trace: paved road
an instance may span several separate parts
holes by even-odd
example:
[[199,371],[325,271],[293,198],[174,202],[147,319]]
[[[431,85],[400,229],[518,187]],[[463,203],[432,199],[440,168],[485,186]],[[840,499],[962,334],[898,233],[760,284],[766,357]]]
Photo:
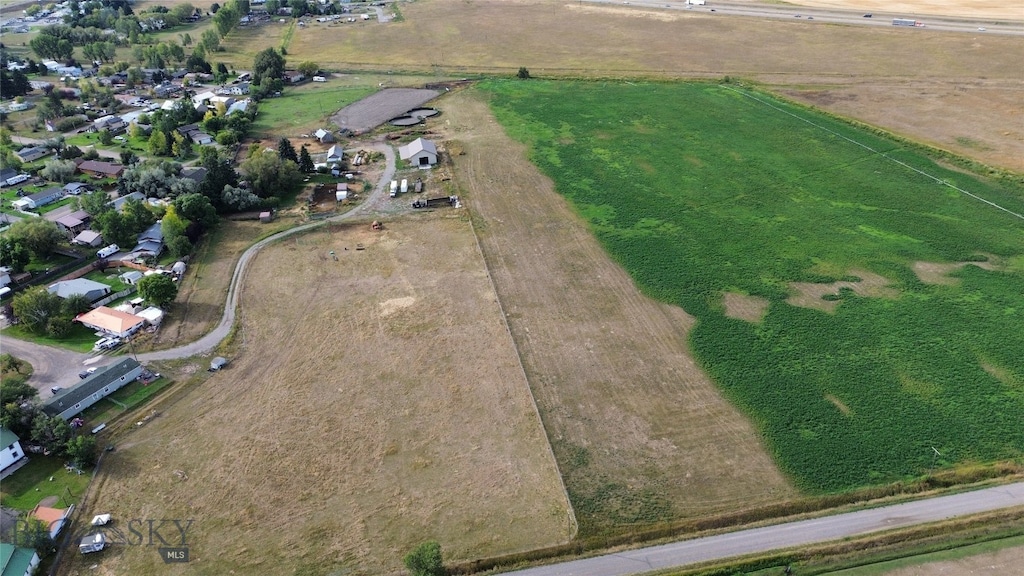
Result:
[[[704,6],[689,6],[677,0],[666,1],[648,0],[584,0],[591,3],[606,4],[626,4],[637,7],[671,10],[682,10],[693,13],[720,16],[736,16],[807,21],[807,24],[824,23],[892,28],[898,28],[909,33],[929,31],[961,32],[979,34],[1013,35],[1024,36],[1024,14],[1017,20],[974,18],[960,18],[944,16],[917,15],[906,13],[872,12],[872,17],[865,19],[863,11],[803,7],[785,3],[773,4],[710,1]],[[923,27],[893,27],[892,18],[912,18],[923,22]]]
[[1004,486],[861,511],[741,531],[601,556],[513,572],[517,576],[623,576],[670,568],[676,568],[697,563],[835,540],[890,529],[915,525],[1004,508],[1024,506],[1024,482]]

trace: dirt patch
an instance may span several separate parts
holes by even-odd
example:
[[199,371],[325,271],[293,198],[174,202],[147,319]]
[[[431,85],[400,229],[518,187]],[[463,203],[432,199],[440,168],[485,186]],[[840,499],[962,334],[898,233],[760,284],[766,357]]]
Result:
[[784,498],[794,493],[768,456],[751,424],[726,400],[690,355],[686,337],[695,320],[678,308],[652,301],[639,292],[630,277],[611,259],[553,186],[525,157],[525,147],[507,138],[477,91],[469,90],[448,95],[437,103],[451,138],[461,142],[465,154],[456,158],[456,180],[474,217],[484,253],[550,438],[580,516],[581,525],[635,521],[698,516],[709,512],[741,508]]
[[343,130],[347,129],[357,134],[371,130],[384,123],[390,119],[403,114],[426,103],[439,95],[438,91],[422,89],[402,88],[386,89],[347,106],[332,116],[331,121]]
[[942,263],[918,261],[912,264],[912,269],[919,280],[927,284],[940,285],[959,285],[960,279],[949,275],[953,272],[968,265],[973,265],[986,270],[998,270],[999,266],[991,262],[972,262]]
[[899,291],[888,286],[892,283],[883,276],[862,270],[854,270],[849,273],[861,279],[857,281],[840,281],[828,283],[790,282],[789,287],[796,292],[785,301],[791,305],[816,309],[828,312],[833,312],[840,302],[838,298],[825,298],[829,296],[838,296],[842,288],[850,289],[862,296],[869,297],[895,298],[899,295]]
[[731,292],[726,292],[723,296],[723,304],[725,308],[725,315],[728,317],[743,320],[754,323],[759,323],[763,318],[769,307],[769,301],[764,298]]
[[852,412],[850,408],[838,398],[831,394],[827,394],[823,397],[839,409],[842,414],[846,415],[850,415]]
[[1024,565],[1024,546],[1016,546],[995,551],[976,554],[961,558],[931,562],[892,569],[885,572],[885,576],[943,576],[960,575],[983,576],[1003,576],[1020,573],[1020,567]]
[[[208,574],[264,574],[309,573],[384,574],[400,571],[402,555],[428,536],[443,544],[446,558],[454,561],[524,550],[567,541],[572,528],[562,485],[466,214],[452,210],[408,217],[378,232],[365,223],[332,227],[272,244],[254,260],[241,296],[240,323],[244,344],[227,369],[214,375],[148,425],[131,433],[133,447],[108,454],[98,482],[93,507],[121,518],[194,518],[189,538],[191,565]],[[87,569],[92,559],[71,558],[73,572],[96,574],[162,574],[169,573],[153,548],[119,547],[106,554],[97,572]]]

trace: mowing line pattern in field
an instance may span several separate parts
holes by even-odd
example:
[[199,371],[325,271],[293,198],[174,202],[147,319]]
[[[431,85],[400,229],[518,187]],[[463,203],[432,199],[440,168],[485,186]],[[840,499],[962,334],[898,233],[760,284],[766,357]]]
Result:
[[[1017,215],[1024,212],[1024,190],[1011,180],[990,181],[947,169],[885,137],[795,107],[761,93],[755,101],[742,92],[712,85],[593,82],[494,81],[484,83],[497,117],[511,135],[529,145],[534,162],[551,177],[608,250],[650,296],[679,305],[700,320],[689,339],[700,360],[726,394],[755,421],[782,468],[806,491],[836,491],[899,480],[962,463],[1018,458],[1024,455],[1024,329],[1024,230]],[[768,299],[768,310],[757,323],[725,315],[726,292]],[[837,302],[832,312],[789,304],[796,283],[839,286],[819,297]],[[972,263],[986,266],[961,266],[949,274],[957,281],[941,285],[923,283],[912,270],[916,262]],[[965,190],[1002,208],[984,210]]]
[[727,86],[722,86],[723,88],[734,91],[785,114],[812,125],[870,151],[933,180],[942,185],[947,186],[965,195],[1024,220],[1024,215],[1015,212],[979,196],[956,185],[892,157],[881,151],[874,149],[866,144],[834,131],[805,117],[799,115],[775,105],[770,102],[751,93]]

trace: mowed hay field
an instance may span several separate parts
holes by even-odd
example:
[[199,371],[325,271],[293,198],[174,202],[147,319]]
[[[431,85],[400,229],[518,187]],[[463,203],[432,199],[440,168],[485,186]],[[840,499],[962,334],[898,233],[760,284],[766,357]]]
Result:
[[111,512],[115,518],[194,518],[189,540],[191,564],[165,566],[153,548],[113,546],[100,562],[75,556],[63,574],[382,574],[399,570],[402,556],[422,540],[437,539],[444,548],[446,560],[464,560],[567,542],[574,530],[562,485],[468,221],[457,211],[444,211],[387,223],[384,232],[371,232],[368,223],[326,229],[274,243],[255,259],[242,292],[239,352],[230,365],[144,427],[130,433],[104,461],[89,511]]
[[[805,21],[720,16],[706,12],[542,0],[423,0],[401,6],[403,21],[384,24],[370,22],[331,27],[315,23],[295,30],[288,45],[289,62],[313,60],[335,70],[432,70],[453,75],[486,72],[514,75],[520,66],[526,66],[534,76],[634,77],[681,78],[734,76],[766,83],[816,105],[994,165],[1024,172],[1024,68],[1018,64],[1024,56],[1018,37],[810,23]],[[261,31],[231,33],[260,35]]]
[[691,356],[687,340],[694,319],[678,308],[661,304],[641,295],[630,277],[612,260],[546,177],[526,160],[527,148],[511,139],[493,117],[481,92],[469,89],[438,100],[446,133],[465,154],[454,158],[457,181],[478,221],[480,240],[542,414],[584,534],[744,508],[788,498],[794,493],[768,456],[750,423],[724,398]]

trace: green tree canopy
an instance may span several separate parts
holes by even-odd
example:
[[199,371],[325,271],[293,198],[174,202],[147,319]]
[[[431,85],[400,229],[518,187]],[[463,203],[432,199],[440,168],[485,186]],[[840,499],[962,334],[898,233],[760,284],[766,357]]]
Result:
[[18,240],[30,251],[38,257],[45,257],[52,253],[65,239],[55,223],[43,218],[27,218],[15,222],[7,232],[10,237]]
[[276,79],[282,79],[285,68],[285,58],[273,48],[270,47],[256,54],[254,61],[252,75],[255,83],[259,84],[263,84],[265,80]]
[[15,272],[21,273],[30,260],[30,253],[21,240],[8,235],[0,236],[0,266],[8,266]]
[[406,555],[403,560],[405,565],[410,571],[413,576],[445,576],[446,573],[442,562],[441,547],[439,543],[435,541],[429,541],[421,544]]
[[258,150],[244,161],[240,167],[245,176],[249,180],[252,191],[261,198],[274,197],[287,191],[300,181],[301,176],[295,163],[287,160],[282,160],[276,152],[263,150]]
[[22,291],[13,298],[12,305],[15,316],[26,330],[35,334],[42,334],[46,333],[49,321],[53,318],[61,316],[63,303],[59,296],[49,293],[45,287],[39,286]]
[[137,287],[139,294],[149,302],[158,307],[164,307],[176,298],[178,290],[177,284],[168,276],[164,274],[153,274],[143,278],[138,282]]

